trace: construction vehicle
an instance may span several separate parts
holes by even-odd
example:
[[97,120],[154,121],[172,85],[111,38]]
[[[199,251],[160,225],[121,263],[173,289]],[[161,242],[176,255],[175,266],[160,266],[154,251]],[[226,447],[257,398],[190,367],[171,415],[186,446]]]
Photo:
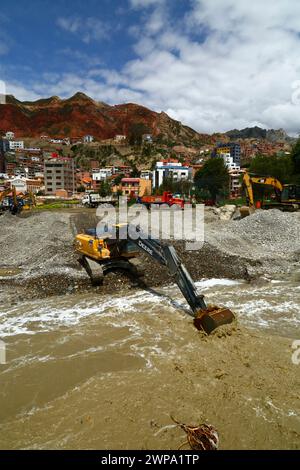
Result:
[[18,200],[15,187],[10,188],[6,189],[0,193],[0,201],[1,209],[2,211],[9,210],[12,214],[16,214],[20,212],[21,208],[20,202]]
[[19,213],[23,210],[28,210],[37,204],[36,203],[34,195],[30,192],[24,194],[18,195],[14,186],[11,188],[9,188],[0,193],[0,210],[3,211],[8,210],[14,215]]
[[116,195],[106,196],[102,196],[98,193],[86,193],[81,200],[81,202],[85,207],[94,208],[95,208],[102,204],[110,204],[114,205],[116,204],[118,199]]
[[110,227],[104,226],[102,230],[90,229],[83,233],[77,235],[75,241],[75,250],[80,255],[78,260],[89,276],[93,285],[101,285],[106,274],[113,271],[119,271],[124,272],[134,279],[138,279],[140,275],[135,265],[129,261],[137,257],[142,251],[167,269],[181,291],[191,308],[195,327],[203,330],[208,334],[221,325],[231,323],[234,319],[234,314],[227,308],[212,306],[207,306],[203,295],[198,294],[196,287],[190,275],[178,256],[173,246],[165,244],[151,238],[138,227],[127,224],[121,224]]
[[100,204],[100,200],[101,198],[99,193],[86,193],[81,200],[81,202],[84,206],[92,208],[96,208]]
[[164,191],[162,195],[152,196],[145,196],[139,197],[137,198],[137,202],[142,204],[146,206],[148,209],[152,205],[161,205],[165,204],[169,206],[173,206],[174,205],[178,206],[182,209],[184,209],[184,205],[185,203],[184,199],[178,197],[174,197],[172,193],[168,191]]
[[22,208],[22,210],[31,210],[33,206],[34,208],[36,205],[36,199],[33,193],[32,192],[28,192],[23,195],[18,195],[17,198],[23,201]]
[[248,205],[241,208],[241,215],[246,216],[254,212],[256,208],[254,197],[253,185],[261,185],[274,188],[275,196],[275,200],[269,202],[265,201],[259,202],[259,206],[263,209],[277,208],[284,211],[294,211],[300,209],[300,185],[289,184],[283,185],[278,179],[268,176],[260,176],[246,172],[243,178],[243,186],[245,187]]

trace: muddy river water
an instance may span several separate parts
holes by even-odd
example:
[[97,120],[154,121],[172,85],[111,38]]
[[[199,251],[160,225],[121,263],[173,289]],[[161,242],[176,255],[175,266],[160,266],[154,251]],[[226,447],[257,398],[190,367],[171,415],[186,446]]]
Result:
[[[206,296],[209,303],[226,305],[237,313],[239,326],[250,327],[250,337],[236,330],[227,338],[203,338],[193,327],[188,313],[188,307],[176,286],[169,286],[152,290],[130,289],[118,294],[118,281],[115,295],[74,293],[40,300],[24,301],[8,307],[0,303],[0,338],[6,345],[6,364],[0,365],[0,448],[155,448],[176,449],[184,439],[181,430],[171,427],[170,413],[179,419],[197,422],[204,420],[214,423],[221,433],[221,448],[300,448],[299,389],[291,392],[288,398],[284,399],[290,383],[282,384],[282,396],[277,396],[277,372],[281,366],[290,370],[288,346],[295,339],[300,339],[300,272],[287,276],[259,280],[252,283],[222,279],[210,279],[197,282],[197,286]],[[272,369],[274,343],[282,336],[289,340],[278,344],[278,355],[284,361]],[[261,333],[266,336],[272,335],[272,339],[260,350]],[[286,380],[299,373],[300,365],[286,375]],[[260,372],[264,367],[264,351],[266,355],[264,375]]]

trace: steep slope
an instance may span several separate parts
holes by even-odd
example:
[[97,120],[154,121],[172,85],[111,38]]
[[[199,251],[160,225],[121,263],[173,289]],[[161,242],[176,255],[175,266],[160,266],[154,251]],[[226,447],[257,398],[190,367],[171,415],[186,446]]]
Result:
[[7,96],[6,104],[0,107],[0,114],[1,130],[10,130],[15,132],[16,136],[38,137],[42,134],[63,137],[76,137],[90,134],[99,139],[113,138],[117,134],[131,135],[133,126],[140,125],[145,133],[150,133],[156,136],[160,134],[172,140],[190,141],[207,143],[212,140],[211,136],[201,134],[173,119],[163,112],[157,113],[137,104],[124,104],[112,106],[94,100],[82,93],[78,92],[69,99],[61,99],[56,96],[31,102],[21,102],[11,95]]

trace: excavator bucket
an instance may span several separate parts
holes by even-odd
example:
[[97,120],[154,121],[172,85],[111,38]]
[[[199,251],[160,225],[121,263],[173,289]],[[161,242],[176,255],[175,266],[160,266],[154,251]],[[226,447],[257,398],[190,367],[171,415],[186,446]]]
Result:
[[231,310],[224,307],[210,306],[206,309],[203,309],[198,311],[195,316],[194,321],[194,326],[199,330],[204,330],[208,334],[209,334],[218,327],[225,324],[229,324],[233,322],[235,318],[235,316]]
[[241,218],[244,218],[248,216],[253,214],[255,212],[255,208],[253,207],[246,206],[242,206],[241,208],[240,206],[240,214]]

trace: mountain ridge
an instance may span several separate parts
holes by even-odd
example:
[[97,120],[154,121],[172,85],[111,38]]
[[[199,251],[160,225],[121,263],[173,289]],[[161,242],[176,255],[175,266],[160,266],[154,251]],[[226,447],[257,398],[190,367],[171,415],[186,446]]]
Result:
[[240,129],[235,129],[222,133],[207,134],[198,132],[186,125],[172,118],[164,111],[158,112],[153,111],[142,105],[134,103],[127,103],[112,105],[93,99],[79,91],[69,98],[61,98],[57,95],[32,101],[21,101],[12,95],[6,95],[6,104],[0,105],[0,123],[1,131],[14,131],[17,137],[38,137],[45,134],[51,137],[80,137],[89,134],[100,140],[113,138],[118,134],[129,136],[133,131],[134,126],[138,126],[146,133],[151,134],[155,137],[161,136],[166,140],[183,143],[187,145],[200,145],[213,144],[220,140],[228,139],[232,140],[239,139],[264,139],[271,142],[283,141],[291,142],[295,139],[291,137],[282,129],[266,129],[256,126]]
[[193,129],[173,119],[164,112],[158,113],[136,103],[126,103],[112,106],[106,103],[94,100],[81,92],[77,92],[73,96],[63,99],[57,96],[31,101],[20,101],[12,95],[6,95],[6,103],[0,107],[0,129],[14,131],[17,137],[37,137],[43,134],[47,134],[51,137],[57,136],[62,137],[76,137],[89,134],[98,139],[109,139],[118,134],[129,136],[132,131],[133,126],[139,125],[142,130],[156,137],[161,135],[170,140],[179,141],[212,142],[212,135],[198,133]]

